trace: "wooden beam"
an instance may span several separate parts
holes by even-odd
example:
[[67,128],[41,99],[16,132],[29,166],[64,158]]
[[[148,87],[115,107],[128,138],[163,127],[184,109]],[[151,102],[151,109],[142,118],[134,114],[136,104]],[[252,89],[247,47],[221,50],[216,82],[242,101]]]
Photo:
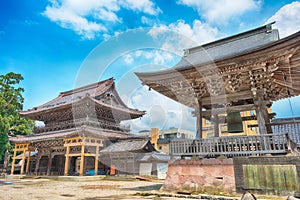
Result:
[[69,165],[69,158],[70,146],[67,146],[67,148],[65,156],[65,164],[64,175],[67,176],[68,175]]
[[201,100],[203,106],[210,105],[211,105],[211,103],[215,104],[219,102],[219,103],[223,103],[230,102],[233,100],[240,100],[249,99],[253,98],[253,94],[252,94],[251,90],[245,90],[247,91],[242,91],[234,93],[227,94],[216,96],[203,97]]
[[[83,155],[80,153],[72,153],[74,154],[69,154],[69,157],[77,157]],[[96,155],[92,153],[85,153],[84,156],[88,156],[93,157]]]
[[265,110],[266,108],[263,104],[263,103],[259,97],[255,98],[254,97],[254,102],[256,106],[256,108],[255,106],[257,120],[259,129],[259,133],[262,135],[263,135],[267,134],[266,123],[263,112],[264,108]]
[[214,116],[214,121],[213,119],[214,123],[213,121],[214,125],[214,136],[216,137],[220,137],[219,126],[219,119],[218,115],[214,115],[213,118]]
[[40,162],[41,157],[41,153],[40,150],[39,150],[37,155],[35,169],[35,174],[38,175],[39,164]]
[[202,104],[201,100],[198,100],[198,108],[196,108],[197,110],[196,115],[197,113],[196,128],[196,139],[201,139],[202,137],[202,118],[203,116],[202,111],[203,113],[202,108]]
[[216,109],[201,111],[203,112],[203,116],[205,117],[213,115],[222,114],[224,114],[232,112],[240,112],[244,111],[253,110],[255,109],[255,105],[251,104],[246,104],[248,105],[243,105],[227,107],[223,108],[214,108]]
[[75,143],[70,143],[64,144],[64,147],[71,146],[79,146],[84,145],[84,142],[79,142]]
[[28,174],[29,170],[30,163],[31,157],[30,153],[31,155],[31,151],[28,151],[28,155],[26,169],[26,174]]
[[83,176],[84,161],[85,155],[84,157],[85,151],[85,147],[83,144],[81,147],[81,153],[80,168],[80,174],[78,175]]
[[51,148],[50,151],[50,153],[48,157],[47,171],[47,175],[48,177],[51,173],[52,160],[53,156],[52,158]]
[[16,150],[14,147],[14,151],[13,149],[14,153],[13,158],[11,171],[11,175],[15,174],[14,173],[14,171],[16,156]]
[[24,167],[26,155],[26,151],[24,148],[23,152],[22,161],[20,175],[23,175],[24,171]]
[[98,161],[99,157],[98,159],[99,155],[99,146],[96,146],[95,160],[95,164],[94,175],[98,175]]

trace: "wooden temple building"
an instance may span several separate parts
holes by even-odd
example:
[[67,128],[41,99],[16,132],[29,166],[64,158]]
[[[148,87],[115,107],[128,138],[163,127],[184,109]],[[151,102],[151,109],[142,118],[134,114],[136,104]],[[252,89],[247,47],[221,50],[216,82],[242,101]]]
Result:
[[[172,140],[170,144],[170,156],[181,156],[182,160],[169,161],[168,175],[163,187],[167,190],[204,192],[212,188],[216,191],[233,192],[238,191],[243,192],[248,191],[272,194],[289,195],[298,194],[300,197],[300,159],[299,142],[292,139],[299,139],[300,131],[274,132],[287,129],[279,127],[286,126],[288,122],[280,122],[273,123],[270,119],[273,115],[267,111],[274,101],[300,95],[300,31],[285,38],[280,39],[278,30],[272,28],[272,23],[246,32],[215,41],[204,45],[184,50],[184,55],[179,63],[172,68],[155,72],[136,73],[142,84],[182,104],[195,109],[193,113],[197,118],[195,139],[182,139]],[[239,125],[242,120],[256,120],[259,134],[239,136],[243,127]],[[202,138],[202,118],[209,120],[214,124],[214,137]],[[229,133],[238,135],[220,136],[219,123],[227,123]],[[252,111],[253,115],[241,118],[240,113],[246,111]],[[289,122],[293,127],[299,127],[299,122],[293,121]]]
[[[264,153],[282,153],[287,152],[287,145],[288,140],[287,135],[273,134],[270,119],[273,115],[267,112],[273,101],[300,95],[300,32],[279,40],[278,30],[272,28],[272,23],[261,27],[207,44],[185,50],[182,60],[175,67],[162,71],[136,74],[143,84],[170,98],[187,106],[195,109],[194,114],[197,118],[196,131],[197,129],[196,140],[177,140],[171,143],[171,152],[175,155],[195,155],[208,156],[250,154],[255,152]],[[220,140],[218,123],[228,120],[230,115],[251,110],[256,114],[242,119],[247,120],[257,120],[258,124],[259,136],[225,137]],[[202,139],[202,118],[208,119],[214,123],[215,138],[210,139]],[[232,133],[239,133],[243,130],[233,130]]]
[[44,104],[19,113],[27,118],[44,122],[45,126],[36,128],[33,135],[14,137],[9,138],[10,142],[15,145],[12,160],[11,174],[14,174],[16,160],[22,160],[21,165],[20,174],[25,174],[48,175],[66,175],[75,174],[84,175],[87,170],[94,170],[96,175],[99,169],[105,170],[108,164],[104,165],[99,158],[99,154],[101,150],[120,139],[124,139],[137,138],[134,135],[129,133],[129,128],[120,124],[121,121],[138,118],[143,116],[146,112],[128,108],[120,98],[115,88],[114,80],[112,78],[107,80],[72,90],[60,93],[58,97]]

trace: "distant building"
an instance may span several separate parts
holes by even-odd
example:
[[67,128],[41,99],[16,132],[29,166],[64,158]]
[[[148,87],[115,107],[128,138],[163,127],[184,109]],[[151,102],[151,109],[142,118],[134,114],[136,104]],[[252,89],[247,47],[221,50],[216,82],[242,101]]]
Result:
[[153,128],[149,131],[147,130],[143,130],[139,132],[139,135],[142,136],[146,136],[151,137],[151,142],[155,148],[157,150],[161,152],[168,153],[169,153],[169,144],[171,140],[176,139],[194,139],[195,137],[195,132],[188,130],[172,127],[171,128],[164,130],[158,130],[158,128]]

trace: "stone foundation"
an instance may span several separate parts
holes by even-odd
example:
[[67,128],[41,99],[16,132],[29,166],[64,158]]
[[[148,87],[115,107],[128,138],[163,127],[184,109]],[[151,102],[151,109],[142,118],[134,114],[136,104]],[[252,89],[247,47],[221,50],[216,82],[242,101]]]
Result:
[[169,161],[168,173],[162,189],[168,191],[181,191],[198,192],[221,193],[219,192],[228,193],[235,193],[235,179],[233,161],[232,159],[217,159],[211,158],[213,159],[189,160],[173,160]]

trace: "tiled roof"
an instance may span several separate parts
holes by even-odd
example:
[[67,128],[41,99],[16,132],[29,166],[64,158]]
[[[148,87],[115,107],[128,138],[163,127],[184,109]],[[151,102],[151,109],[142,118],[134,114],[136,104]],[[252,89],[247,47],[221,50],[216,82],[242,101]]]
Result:
[[151,144],[149,140],[123,140],[125,141],[120,141],[116,143],[112,144],[106,148],[101,151],[101,153],[126,152],[132,152],[143,151],[148,152],[155,151],[154,147]]
[[273,133],[289,133],[292,140],[296,143],[297,143],[297,146],[300,147],[300,117],[297,117],[293,118],[278,118],[273,119],[271,124],[274,124],[271,126],[272,128]]
[[170,160],[170,156],[168,154],[157,152],[149,152],[151,153],[140,154],[137,159],[137,160],[142,161],[148,161],[152,160],[161,161],[168,162]]
[[118,131],[113,131],[96,128],[90,127],[78,127],[80,128],[75,128],[57,131],[48,132],[39,134],[33,134],[25,136],[9,137],[9,141],[13,143],[23,143],[34,142],[51,140],[56,139],[64,139],[64,138],[78,135],[82,135],[94,137],[99,138],[108,138],[106,139],[113,138],[139,138],[137,135],[131,134],[126,133]]
[[201,46],[195,47],[185,50],[186,57],[185,57],[174,67],[177,68],[185,67],[191,65],[198,65],[209,62],[213,60],[217,60],[221,59],[252,50],[262,46],[273,42],[279,40],[279,35],[278,30],[274,29],[272,31],[271,23],[252,30],[229,37],[212,42]]
[[96,83],[65,92],[61,92],[58,97],[46,103],[28,110],[20,112],[20,114],[32,113],[37,111],[46,110],[50,108],[58,107],[64,105],[77,102],[78,101],[83,98],[88,94],[89,96],[94,97],[98,96],[104,93],[110,88],[113,86],[114,82],[112,78],[111,78],[104,81]]
[[19,112],[22,115],[34,119],[33,115],[44,112],[45,111],[49,112],[51,110],[63,108],[67,107],[71,108],[73,104],[78,102],[84,99],[88,98],[95,102],[95,105],[102,106],[113,109],[137,115],[141,115],[145,114],[145,111],[139,111],[135,109],[128,108],[120,98],[116,91],[115,94],[115,98],[117,98],[120,103],[120,106],[117,106],[106,104],[96,99],[96,98],[110,90],[115,91],[114,86],[114,82],[113,78],[111,78],[106,80],[96,83],[65,92],[61,92],[58,97],[46,103],[28,110]]

